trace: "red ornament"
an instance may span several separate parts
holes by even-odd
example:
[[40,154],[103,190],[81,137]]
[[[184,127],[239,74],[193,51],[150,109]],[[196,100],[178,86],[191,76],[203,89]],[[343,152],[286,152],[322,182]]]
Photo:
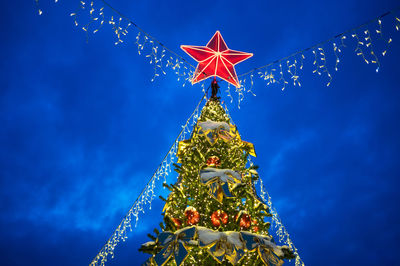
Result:
[[194,84],[202,80],[213,76],[221,78],[239,88],[240,86],[234,66],[235,65],[251,57],[253,54],[228,49],[228,48],[219,31],[217,31],[205,47],[203,46],[199,46],[181,45],[181,49],[182,49],[198,62],[198,65],[191,82]]
[[176,218],[171,218],[171,219],[175,226],[179,229],[182,225],[182,223],[180,219]]
[[221,163],[219,157],[215,156],[212,156],[208,158],[206,163],[207,163],[208,166],[220,166]]
[[250,228],[251,224],[251,220],[250,216],[246,213],[243,213],[240,218],[239,226],[240,226],[242,230],[245,229],[246,229]]
[[253,232],[258,232],[259,230],[258,224],[257,220],[252,220],[251,224],[253,225],[252,228]]
[[193,207],[190,206],[186,208],[184,213],[187,219],[187,224],[192,225],[194,225],[198,223],[200,219],[200,215],[198,211]]
[[226,212],[220,210],[216,210],[211,216],[211,221],[213,225],[213,226],[218,227],[222,224],[227,224],[228,222],[228,216]]

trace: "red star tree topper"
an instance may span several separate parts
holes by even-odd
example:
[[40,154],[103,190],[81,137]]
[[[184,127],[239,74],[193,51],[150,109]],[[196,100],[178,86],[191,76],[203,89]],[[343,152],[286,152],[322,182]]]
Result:
[[198,64],[191,82],[194,84],[209,77],[218,77],[232,84],[236,87],[240,87],[234,66],[235,65],[253,56],[253,54],[232,50],[228,48],[219,31],[217,31],[206,46],[199,46],[181,45],[181,49],[182,49],[198,62]]

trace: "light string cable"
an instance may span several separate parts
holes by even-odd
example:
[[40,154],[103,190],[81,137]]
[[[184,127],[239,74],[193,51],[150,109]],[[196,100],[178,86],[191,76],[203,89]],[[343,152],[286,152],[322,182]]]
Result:
[[[275,232],[279,239],[279,242],[288,245],[293,252],[295,256],[295,266],[303,266],[305,265],[300,256],[297,249],[292,241],[288,232],[282,222],[277,212],[272,203],[272,200],[262,181],[260,176],[254,183],[255,186],[259,180],[260,194],[261,200],[268,206],[272,215],[272,226],[275,230]],[[225,103],[225,108],[224,108],[228,118],[230,119],[230,123],[234,124],[229,112],[227,105]],[[251,167],[255,164],[252,161],[250,156],[248,156],[248,162]],[[254,185],[253,187],[255,195],[259,200],[256,190]]]
[[[291,80],[294,86],[301,86],[299,71],[303,69],[306,52],[312,51],[314,59],[313,64],[315,68],[312,72],[321,76],[325,75],[328,78],[326,86],[330,86],[332,79],[332,75],[327,66],[327,48],[322,46],[334,40],[331,48],[335,57],[335,71],[337,71],[340,60],[339,56],[341,49],[346,47],[344,42],[347,38],[348,34],[357,42],[355,53],[362,58],[365,63],[369,63],[376,64],[376,71],[378,72],[380,65],[378,57],[374,50],[371,33],[368,29],[364,30],[364,36],[360,36],[356,31],[373,23],[378,22],[376,33],[386,44],[385,50],[378,55],[385,56],[389,46],[392,42],[392,38],[384,39],[382,31],[382,18],[392,14],[394,17],[395,29],[400,32],[400,19],[394,15],[400,8],[398,7],[358,26],[348,30],[308,48],[301,50],[262,66],[258,67],[238,76],[241,86],[234,91],[238,94],[238,107],[244,98],[244,93],[249,92],[253,94],[252,89],[254,83],[253,78],[256,75],[267,82],[267,86],[276,83],[282,85],[282,90],[284,90]],[[97,0],[104,4],[102,8],[95,8],[93,1],[87,3],[81,0],[77,12],[69,14],[73,17],[75,25],[79,26],[78,19],[82,11],[89,11],[89,22],[83,25],[82,30],[84,30],[88,40],[89,29],[94,27],[93,34],[97,32],[107,23],[111,25],[117,38],[115,46],[123,42],[122,38],[128,34],[128,28],[132,25],[139,31],[136,37],[135,45],[137,45],[138,54],[143,53],[145,47],[149,47],[150,51],[145,57],[150,59],[149,63],[154,65],[154,73],[152,81],[161,74],[166,74],[164,68],[170,67],[178,77],[178,81],[183,80],[183,86],[191,80],[195,67],[182,57],[167,47],[157,39],[145,31],[129,18],[122,13],[105,0]],[[104,6],[108,7],[112,11],[120,18],[115,20],[113,15],[108,20],[104,13]],[[39,8],[39,0],[34,0],[39,10],[39,14],[43,13]],[[232,99],[228,85],[227,95]],[[169,57],[164,54],[167,52],[171,53]],[[370,53],[365,54],[365,50]]]
[[138,197],[129,210],[116,229],[95,257],[90,264],[91,266],[100,265],[105,265],[110,254],[114,259],[114,250],[118,243],[127,239],[127,229],[132,230],[132,219],[135,219],[135,226],[136,228],[140,212],[144,212],[144,208],[148,203],[151,210],[151,203],[155,196],[156,196],[154,191],[157,181],[163,178],[163,182],[166,183],[166,178],[171,171],[171,165],[175,162],[179,141],[184,140],[187,135],[191,133],[190,127],[195,125],[200,115],[199,108],[201,104],[206,97],[205,93],[194,110],[187,120],[185,124],[167,153],[158,167],[139,195]]
[[[272,200],[262,181],[260,176],[254,183],[255,186],[259,182],[260,192],[260,196],[262,200],[269,208],[270,212],[272,215],[272,221],[271,225],[275,230],[276,235],[278,236],[279,242],[287,245],[292,250],[295,257],[295,266],[305,266],[305,265],[300,256],[298,250],[291,239],[289,234],[282,222],[282,221],[272,203]],[[249,155],[248,162],[250,166],[254,165]],[[254,186],[253,187],[255,195],[257,193]]]
[[[93,1],[78,1],[79,5],[75,12],[70,14],[74,21],[75,26],[79,27],[85,32],[87,42],[89,37],[89,33],[95,34],[106,25],[109,24],[116,38],[115,45],[121,44],[129,33],[128,29],[132,26],[136,28],[138,32],[133,43],[137,47],[137,51],[139,55],[146,53],[145,57],[149,59],[149,63],[153,65],[154,73],[151,79],[152,83],[161,74],[166,75],[165,68],[170,68],[178,76],[177,81],[183,81],[183,86],[191,80],[195,67],[177,53],[167,47],[160,41],[135,23],[134,21],[117,9],[112,6],[108,1],[102,0],[97,0],[97,3],[102,3],[97,8]],[[105,13],[105,7],[109,9],[113,13],[111,16]],[[89,18],[85,22],[81,22],[83,18],[81,18],[82,13]]]
[[[241,86],[238,91],[239,97],[239,103],[244,98],[245,87],[248,87],[246,83],[250,82],[250,88],[247,92],[252,92],[251,89],[253,86],[253,76],[257,74],[258,77],[266,81],[268,86],[275,83],[281,85],[283,91],[289,83],[288,80],[292,80],[293,86],[301,86],[298,72],[303,69],[306,51],[312,51],[312,55],[314,68],[313,73],[320,75],[326,75],[327,79],[326,87],[330,85],[332,80],[332,75],[328,69],[327,64],[327,48],[323,46],[332,41],[332,46],[333,54],[336,60],[334,70],[338,72],[338,66],[340,61],[339,56],[341,49],[346,48],[345,41],[348,37],[352,37],[357,43],[354,51],[356,55],[361,57],[365,63],[369,63],[376,64],[376,73],[380,69],[380,63],[377,54],[374,50],[371,31],[366,27],[377,22],[375,31],[379,39],[383,40],[386,46],[384,51],[378,54],[385,57],[388,48],[392,41],[391,37],[384,39],[382,31],[382,19],[389,15],[393,15],[395,27],[396,31],[400,31],[400,19],[394,14],[399,11],[400,7],[397,7],[374,18],[358,26],[345,31],[305,49],[300,50],[289,55],[262,66],[254,68],[238,76],[240,80]],[[363,28],[363,34],[356,33]],[[247,76],[251,76],[246,81]]]

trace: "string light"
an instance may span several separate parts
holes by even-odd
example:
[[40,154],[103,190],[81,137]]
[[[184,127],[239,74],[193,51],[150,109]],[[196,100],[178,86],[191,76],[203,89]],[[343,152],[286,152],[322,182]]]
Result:
[[303,63],[305,58],[304,54],[301,54],[300,60],[301,64],[300,66],[300,70],[302,70],[304,65]]
[[35,0],[36,7],[38,10],[38,14],[41,15],[42,15],[43,12],[42,11],[40,8],[39,4],[39,0]]
[[341,46],[340,44],[339,48],[343,47],[344,48],[347,46],[344,44],[344,40],[347,38],[346,35],[342,35],[344,36],[341,36],[340,40],[341,42]]
[[381,40],[385,41],[385,48],[383,52],[382,51],[382,56],[385,56],[390,45],[392,41],[391,37],[390,39],[389,37],[386,41],[383,35],[382,21],[379,18],[378,23],[378,27],[379,27],[376,31],[376,32],[380,37]]
[[250,75],[250,82],[251,86],[247,91],[247,92],[252,94],[253,96],[257,96],[256,95],[252,90],[254,85],[253,76],[254,78],[254,73],[253,71]]
[[370,54],[374,57],[371,61],[371,63],[376,64],[377,64],[376,72],[378,72],[380,67],[380,63],[378,58],[375,54],[373,47],[371,35],[369,30],[368,29],[364,31],[365,36],[364,38],[366,42],[366,47],[369,47],[370,51]]
[[[355,27],[306,49],[301,50],[283,58],[274,61],[268,64],[253,69],[239,76],[242,80],[256,70],[259,78],[267,81],[267,86],[278,83],[283,85],[282,90],[286,90],[286,85],[283,70],[282,62],[286,62],[286,72],[288,72],[293,82],[293,86],[299,85],[300,74],[295,73],[295,69],[303,70],[305,54],[310,51],[312,52],[314,59],[312,63],[315,68],[311,71],[321,76],[324,72],[328,78],[327,86],[330,86],[333,78],[328,68],[327,62],[327,53],[331,52],[335,58],[335,71],[338,71],[338,66],[340,62],[339,54],[348,46],[344,43],[349,33],[356,41],[355,53],[362,58],[364,62],[368,64],[371,63],[377,64],[376,72],[378,72],[380,68],[380,62],[377,54],[373,47],[373,38],[367,27],[371,24],[377,22],[379,28],[375,31],[380,35],[380,39],[382,39],[382,19],[387,16],[393,14],[400,9],[396,8],[377,17],[359,26]],[[279,68],[279,79],[275,81],[275,76],[271,70],[268,70],[276,64]],[[385,42],[386,49],[382,52],[382,56],[386,55],[389,46],[393,39],[389,37]],[[400,31],[400,19],[396,16],[394,16],[394,23],[397,31]],[[363,30],[366,35],[362,41],[356,31],[360,29]],[[331,50],[329,48],[326,52],[322,46],[330,42],[332,43]],[[364,53],[364,49],[368,49],[371,56],[371,60],[368,60]],[[300,54],[300,58],[298,61],[297,59]],[[365,37],[368,39],[364,41]]]
[[[113,32],[116,38],[115,45],[123,43],[125,38],[128,34],[128,28],[134,26],[137,31],[135,44],[139,55],[145,54],[145,57],[150,58],[149,63],[154,65],[154,73],[151,79],[153,82],[161,73],[165,75],[166,73],[164,69],[170,67],[177,76],[177,80],[181,82],[184,87],[190,80],[193,75],[195,67],[189,63],[183,58],[168,48],[155,38],[146,32],[131,20],[113,7],[106,0],[96,0],[102,3],[102,7],[95,7],[94,1],[89,2],[79,1],[79,6],[77,11],[71,14],[76,26],[83,24],[81,28],[85,33],[87,41],[90,33],[96,33],[107,24],[111,26]],[[277,83],[282,85],[282,90],[285,90],[288,83],[284,77],[284,73],[288,72],[293,82],[293,86],[301,86],[300,81],[300,75],[297,70],[303,70],[305,55],[309,50],[315,52],[314,56],[318,56],[317,62],[314,60],[316,68],[313,72],[319,74],[326,73],[329,79],[327,86],[331,84],[332,78],[326,63],[326,53],[322,47],[325,43],[332,42],[332,52],[335,56],[335,71],[338,71],[338,65],[340,61],[338,53],[341,53],[341,49],[345,48],[346,35],[352,33],[351,36],[356,39],[357,43],[355,50],[356,54],[362,57],[364,62],[369,63],[370,62],[365,55],[363,49],[366,45],[370,48],[371,62],[377,64],[376,71],[379,71],[380,65],[379,59],[376,53],[372,48],[372,37],[368,29],[369,38],[365,43],[359,37],[355,30],[362,29],[366,30],[367,26],[373,23],[378,23],[377,33],[382,39],[382,19],[389,15],[393,15],[400,8],[396,8],[377,17],[359,26],[346,31],[316,45],[302,50],[263,66],[255,68],[237,77],[245,84],[235,90],[238,95],[238,106],[244,98],[244,92],[248,92],[255,96],[252,90],[254,83],[253,78],[255,72],[260,79],[267,81],[267,86]],[[388,48],[393,39],[389,37],[385,42],[386,47],[380,55],[385,56]],[[400,31],[400,20],[397,16],[393,16],[396,31]],[[279,79],[275,79],[274,66],[279,68]],[[86,11],[88,21],[81,23],[77,20],[85,20],[84,15]],[[39,0],[35,0],[40,15],[42,11],[39,7]],[[227,94],[232,100],[232,96],[228,84]],[[105,7],[109,10],[112,15],[105,13]],[[286,71],[281,63],[286,61]],[[297,60],[300,54],[300,64]],[[150,45],[146,51],[146,48],[150,42]],[[249,85],[251,89],[246,89]]]
[[282,63],[280,61],[279,66],[280,70],[279,74],[280,73],[279,83],[282,83],[283,85],[282,89],[280,90],[284,91],[286,87],[286,83],[287,84],[289,83],[285,80],[282,67]]
[[[137,32],[134,43],[136,46],[139,55],[143,55],[149,59],[149,63],[153,66],[153,76],[151,79],[152,83],[161,74],[166,75],[165,69],[170,68],[177,76],[177,80],[182,82],[182,86],[185,86],[190,80],[194,71],[194,67],[181,57],[166,47],[154,37],[147,33],[135,24],[135,23],[115,9],[107,2],[103,0],[99,0],[104,5],[100,7],[95,7],[93,0],[88,4],[84,1],[80,1],[77,10],[69,15],[73,18],[75,27],[83,23],[82,29],[85,33],[87,42],[89,38],[89,33],[96,33],[106,25],[110,25],[113,33],[116,39],[114,43],[116,45],[124,43],[124,39],[128,36],[128,29],[132,26],[136,27]],[[114,14],[105,14],[105,7],[107,7]],[[86,22],[81,22],[86,19]]]
[[233,98],[230,92],[230,83],[228,83],[226,91],[227,95],[230,99],[231,104],[233,102]]
[[325,85],[328,86],[331,84],[332,78],[332,77],[327,67],[327,60],[326,58],[324,49],[322,47],[318,47],[319,52],[320,56],[320,60],[322,61],[321,69],[322,67],[323,72],[325,72],[329,79],[328,83]]
[[292,81],[293,79],[293,85],[296,86],[296,85],[301,86],[301,83],[299,81],[299,76],[297,74],[297,61],[295,58],[294,61],[291,65],[289,60],[286,61],[287,69],[288,72],[291,76]]
[[338,51],[339,53],[341,52],[340,47],[339,49],[334,41],[333,43],[333,49],[336,60],[335,61],[335,71],[338,71],[338,65],[340,62],[339,56],[338,55]]
[[357,56],[361,56],[362,58],[365,62],[365,63],[369,64],[369,62],[365,57],[364,53],[362,49],[362,46],[364,46],[364,42],[361,41],[358,36],[356,32],[354,32],[351,36],[356,39],[357,45],[354,51],[356,52]]
[[[272,216],[271,219],[272,222],[271,225],[274,229],[275,227],[275,232],[278,237],[280,243],[288,245],[293,252],[295,256],[295,266],[303,266],[305,265],[300,256],[297,249],[294,245],[290,237],[290,236],[282,222],[277,212],[272,203],[272,200],[262,181],[261,176],[254,182],[255,186],[258,182],[260,191],[260,196],[263,202],[266,203]],[[253,162],[252,162],[250,157],[248,157],[248,162],[250,166],[254,166]]]
[[144,213],[146,205],[151,210],[151,204],[155,196],[155,190],[157,181],[163,180],[163,184],[167,182],[167,177],[171,171],[171,165],[176,161],[176,157],[179,141],[185,140],[191,132],[190,127],[196,124],[199,115],[200,106],[207,95],[204,95],[193,112],[189,117],[178,136],[159,166],[143,190],[126,215],[103,247],[90,264],[91,266],[100,265],[105,265],[108,257],[114,258],[114,251],[119,242],[127,240],[127,230],[132,231],[132,223],[134,220],[136,228],[138,222],[140,213]]

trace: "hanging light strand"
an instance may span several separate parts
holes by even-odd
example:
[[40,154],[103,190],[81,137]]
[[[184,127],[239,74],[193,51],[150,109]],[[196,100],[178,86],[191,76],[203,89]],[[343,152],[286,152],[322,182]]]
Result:
[[161,179],[163,183],[167,183],[167,177],[172,169],[172,164],[176,161],[176,157],[179,141],[186,139],[187,135],[191,133],[191,127],[195,125],[200,115],[200,107],[203,101],[206,97],[205,93],[193,112],[182,127],[181,131],[175,140],[173,144],[155,172],[146,185],[128,212],[106,243],[95,257],[90,264],[91,266],[100,265],[105,265],[109,256],[114,257],[114,251],[119,242],[124,241],[128,238],[127,235],[128,230],[132,232],[132,223],[135,222],[135,226],[136,228],[140,213],[144,213],[147,205],[150,210],[151,208],[151,204],[156,195],[155,192],[156,185],[160,183]]
[[[76,11],[70,14],[73,19],[75,26],[82,29],[85,33],[87,42],[89,39],[89,34],[95,34],[106,25],[110,26],[115,38],[114,44],[117,45],[124,43],[129,33],[129,28],[134,27],[137,31],[133,43],[136,47],[139,55],[143,54],[149,60],[149,64],[153,65],[153,75],[151,79],[152,82],[161,75],[166,75],[166,69],[169,68],[177,75],[177,80],[181,82],[183,87],[191,80],[195,67],[179,55],[167,47],[157,39],[145,31],[130,19],[112,6],[108,2],[104,0],[92,1],[88,2],[81,0]],[[112,12],[110,14],[105,14],[106,9]],[[127,44],[132,44],[128,40]]]
[[[314,72],[320,75],[325,74],[328,79],[326,86],[330,86],[332,79],[332,75],[327,66],[327,52],[332,52],[335,57],[335,65],[334,70],[338,71],[341,49],[346,48],[345,42],[348,36],[353,38],[356,42],[355,53],[362,58],[365,63],[369,63],[376,64],[376,71],[378,72],[381,65],[378,56],[385,56],[390,45],[393,41],[391,37],[385,38],[382,23],[382,18],[392,15],[394,20],[394,24],[396,31],[400,31],[400,18],[394,15],[400,8],[398,7],[354,28],[350,29],[308,48],[295,52],[290,55],[274,61],[268,64],[255,68],[243,74],[238,76],[241,86],[235,89],[238,99],[238,107],[244,98],[245,92],[249,92],[255,96],[252,88],[254,84],[254,76],[266,81],[267,86],[279,83],[283,92],[289,83],[289,77],[292,81],[294,86],[301,86],[300,79],[301,74],[299,70],[303,69],[305,54],[312,51],[317,60],[313,61],[315,67]],[[166,69],[169,68],[177,75],[177,79],[184,86],[191,81],[195,67],[183,58],[140,27],[132,20],[115,8],[105,0],[94,0],[98,3],[101,3],[101,7],[95,7],[94,1],[87,2],[80,0],[78,8],[76,12],[71,13],[75,25],[85,31],[87,41],[89,37],[89,33],[96,33],[107,24],[111,26],[113,32],[116,38],[115,45],[124,43],[124,39],[128,34],[128,29],[132,26],[138,31],[134,43],[137,47],[138,55],[145,54],[145,58],[149,58],[149,63],[153,65],[154,72],[151,81],[153,81],[162,74],[166,74]],[[374,30],[385,44],[385,49],[381,52],[377,53],[374,46],[372,33],[367,27],[375,23],[378,27]],[[79,20],[84,19],[84,13],[88,16],[88,21],[80,26]],[[39,7],[39,0],[35,0],[40,15],[42,11]],[[328,49],[323,46],[332,41],[332,46]],[[111,11],[112,15],[105,14],[105,8]],[[232,97],[229,87],[227,90],[228,97]],[[359,30],[363,31],[365,36],[360,36]]]
[[288,245],[293,252],[295,256],[295,265],[298,266],[303,266],[305,265],[300,256],[298,252],[298,250],[294,245],[290,237],[290,236],[282,222],[276,210],[273,206],[271,198],[269,194],[265,188],[261,178],[259,178],[260,194],[260,195],[263,200],[268,206],[272,215],[272,227],[274,227],[276,231],[275,231],[279,239],[279,242]]
[[[312,62],[314,69],[312,72],[319,75],[326,75],[328,79],[325,86],[330,86],[333,79],[332,75],[328,67],[327,60],[327,52],[332,51],[335,61],[334,70],[338,72],[338,66],[340,62],[340,55],[343,48],[348,47],[345,43],[348,36],[352,37],[355,41],[355,54],[361,57],[364,62],[368,64],[376,64],[375,72],[379,71],[381,64],[379,60],[378,54],[386,55],[389,46],[392,42],[392,37],[384,38],[382,23],[382,18],[392,15],[394,19],[394,24],[396,31],[400,31],[400,19],[395,14],[400,8],[398,7],[360,25],[312,46],[294,53],[290,55],[274,61],[268,64],[258,67],[238,76],[242,82],[245,78],[256,73],[260,79],[266,81],[266,85],[280,84],[282,92],[286,89],[289,77],[293,82],[293,86],[301,86],[300,81],[300,74],[298,70],[302,70],[304,65],[305,54],[311,51],[314,59]],[[383,40],[385,44],[385,50],[381,53],[377,53],[374,43],[374,39],[369,28],[367,28],[375,24],[376,30],[379,39]],[[243,100],[245,88],[241,88],[239,92],[240,101]],[[328,50],[325,45],[331,42],[332,44]],[[363,36],[358,32],[362,30]],[[243,87],[247,86],[245,83]]]
[[[269,208],[270,212],[272,216],[271,220],[271,224],[274,229],[277,236],[280,244],[284,244],[288,246],[292,250],[295,257],[295,265],[298,266],[305,266],[305,265],[300,256],[297,249],[291,239],[290,236],[282,222],[277,212],[272,203],[272,200],[262,181],[261,176],[254,182],[254,186],[255,185],[259,184],[260,194],[261,199]],[[249,155],[248,162],[250,166],[254,165]]]
[[[358,26],[348,30],[344,31],[344,32],[334,36],[313,46],[300,50],[280,59],[278,59],[272,62],[259,67],[257,67],[245,73],[238,76],[239,77],[245,76],[251,73],[252,72],[267,68],[276,64],[280,62],[280,61],[284,61],[297,55],[302,54],[310,50],[312,50],[316,48],[332,41],[339,38],[343,41],[346,39],[346,35],[350,33],[365,27],[373,23],[378,21],[387,16],[392,14],[393,16],[400,8],[400,7],[398,7],[394,9],[385,13]],[[395,16],[395,26],[397,31],[400,31],[400,20],[399,18]],[[344,43],[342,42],[343,46],[345,47]]]

